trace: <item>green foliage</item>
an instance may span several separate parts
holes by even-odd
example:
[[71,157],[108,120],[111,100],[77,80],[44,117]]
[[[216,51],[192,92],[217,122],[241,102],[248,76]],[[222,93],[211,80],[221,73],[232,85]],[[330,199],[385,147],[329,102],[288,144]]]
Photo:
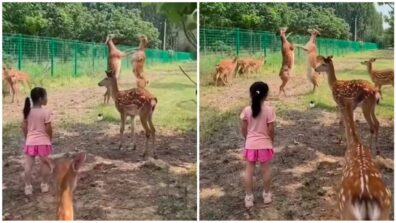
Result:
[[146,21],[142,18],[140,9],[127,8],[120,4],[102,3],[7,3],[3,3],[3,32],[8,33],[18,33],[30,35],[48,36],[66,39],[77,39],[82,41],[97,42],[103,42],[106,36],[111,33],[116,34],[123,39],[122,44],[138,45],[138,41],[137,34],[144,34],[150,39],[150,47],[155,48],[159,46],[161,42],[158,38],[159,32],[152,22]]
[[[375,10],[374,3],[201,3],[200,8],[200,24],[204,27],[238,27],[244,29],[263,30],[271,32],[278,32],[279,27],[287,26],[293,34],[307,35],[307,28],[317,28],[321,30],[321,36],[324,37],[342,39],[352,39],[355,26],[355,18],[357,18],[357,36],[359,41],[381,43],[383,30],[382,25],[382,17],[380,13]],[[388,33],[393,36],[393,24]],[[385,19],[392,20],[388,23],[393,23],[393,17]]]

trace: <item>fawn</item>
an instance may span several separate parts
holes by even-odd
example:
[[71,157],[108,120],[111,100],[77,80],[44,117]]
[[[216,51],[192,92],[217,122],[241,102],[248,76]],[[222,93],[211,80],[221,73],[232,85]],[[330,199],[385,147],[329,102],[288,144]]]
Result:
[[[333,98],[337,105],[338,110],[342,120],[342,115],[339,109],[342,107],[344,99],[348,98],[352,100],[352,110],[361,105],[364,116],[370,127],[371,138],[370,139],[370,148],[372,148],[373,136],[375,136],[375,145],[377,145],[379,125],[378,121],[375,114],[375,107],[378,102],[380,98],[379,94],[378,89],[373,86],[369,81],[363,80],[337,80],[332,59],[332,55],[326,58],[322,56],[318,56],[317,59],[319,61],[319,65],[315,69],[316,72],[323,72],[327,73],[328,79],[328,83],[332,92]],[[378,146],[374,146],[376,147],[377,154],[379,154]],[[341,122],[340,126],[342,130]]]
[[386,186],[379,171],[373,162],[371,155],[370,150],[362,144],[356,132],[353,117],[353,108],[355,103],[352,98],[352,101],[344,100],[340,108],[344,121],[347,143],[347,148],[345,156],[345,164],[343,171],[338,199],[341,220],[389,220],[389,217],[391,205],[391,192]]
[[16,101],[18,102],[17,94],[18,92],[18,83],[21,82],[26,88],[26,86],[30,89],[31,89],[31,85],[29,79],[29,75],[26,73],[3,65],[3,80],[5,80],[9,87],[9,92],[11,96],[11,103],[13,103],[16,97]]
[[48,158],[43,158],[43,162],[50,170],[54,177],[54,183],[56,195],[57,207],[57,213],[56,220],[74,220],[73,195],[73,193],[77,185],[78,176],[78,172],[81,167],[85,161],[86,157],[86,153],[79,153],[73,157],[69,154],[65,154],[64,156],[54,159]]
[[144,88],[134,88],[127,90],[120,91],[118,87],[117,80],[114,76],[112,71],[106,71],[107,77],[102,81],[109,82],[112,86],[112,96],[115,103],[116,108],[120,114],[121,118],[120,133],[120,139],[119,148],[121,151],[123,140],[123,135],[125,127],[125,123],[128,116],[132,117],[131,118],[131,129],[133,144],[133,149],[136,149],[134,132],[135,124],[135,116],[139,115],[142,125],[145,131],[146,138],[145,145],[145,149],[143,155],[145,157],[148,153],[148,146],[149,138],[152,137],[152,149],[154,158],[157,157],[155,149],[155,133],[156,131],[152,119],[153,114],[156,106],[158,102],[157,98],[152,95],[149,91]]
[[372,64],[372,63],[376,61],[376,58],[372,58],[367,61],[365,61],[360,63],[367,66],[367,69],[372,81],[374,82],[375,86],[377,86],[379,89],[380,94],[381,92],[381,87],[384,85],[390,85],[394,86],[394,70],[392,69],[378,70],[374,70]]
[[313,84],[313,88],[312,92],[315,92],[316,87],[318,87],[318,83],[320,75],[315,70],[315,69],[318,64],[317,58],[318,54],[317,55],[316,39],[317,35],[321,35],[319,31],[315,29],[308,29],[308,31],[311,35],[309,40],[303,48],[303,49],[307,54],[308,56],[307,77],[312,84]]
[[279,75],[282,81],[282,84],[280,85],[279,92],[279,96],[281,92],[283,92],[286,97],[286,94],[284,88],[289,80],[290,80],[290,76],[292,75],[294,64],[294,49],[295,49],[294,45],[289,42],[286,37],[286,34],[287,28],[281,28],[280,30],[280,34],[282,45],[281,51],[282,53],[282,65],[280,70]]
[[227,86],[231,86],[230,80],[235,74],[237,67],[237,57],[233,58],[235,59],[229,59],[223,60],[218,64],[216,66],[216,72],[214,76],[214,78],[216,86],[218,86],[218,80],[220,79],[226,87]]

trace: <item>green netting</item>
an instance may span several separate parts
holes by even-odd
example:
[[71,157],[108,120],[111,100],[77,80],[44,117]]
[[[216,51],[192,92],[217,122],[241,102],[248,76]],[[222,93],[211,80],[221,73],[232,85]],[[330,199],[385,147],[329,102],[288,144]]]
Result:
[[[271,56],[271,54],[280,51],[281,44],[279,36],[273,33],[260,31],[244,30],[237,28],[230,29],[208,28],[200,28],[200,50],[201,54],[212,54],[216,53],[232,55],[233,54],[239,55],[248,54],[264,54],[267,56]],[[317,38],[317,45],[319,54],[328,55],[333,55],[337,56],[352,52],[359,52],[378,49],[377,43],[361,42],[357,42],[346,40],[323,38]],[[309,33],[305,36],[293,35],[292,33],[288,38],[292,43],[305,44],[309,39]],[[298,49],[296,52],[297,59],[305,56],[302,50]],[[279,55],[279,52],[273,55]]]
[[[93,43],[44,37],[31,36],[16,34],[3,34],[3,62],[19,69],[27,71],[32,75],[47,74],[51,74],[52,76],[69,75],[77,76],[82,75],[90,75],[102,72],[107,68],[107,57],[108,51],[105,43]],[[146,62],[148,65],[158,63],[167,63],[179,61],[186,61],[194,59],[191,53],[184,52],[168,51],[153,49],[146,49],[146,54],[147,58]],[[123,68],[131,68],[130,56],[128,59],[124,59],[122,63]],[[129,49],[137,46],[131,46],[119,45],[118,48],[122,50]]]

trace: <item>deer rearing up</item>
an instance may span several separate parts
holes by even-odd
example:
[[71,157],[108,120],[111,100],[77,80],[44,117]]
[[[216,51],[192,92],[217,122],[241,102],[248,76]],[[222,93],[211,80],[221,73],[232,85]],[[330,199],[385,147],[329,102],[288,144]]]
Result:
[[148,44],[148,40],[146,36],[144,35],[139,36],[140,42],[138,51],[133,54],[132,59],[133,69],[133,73],[134,73],[136,78],[138,78],[145,79],[145,77],[143,75],[144,66],[146,58],[145,51],[146,48]]
[[280,34],[282,46],[282,65],[280,70],[279,75],[282,81],[282,83],[280,86],[279,91],[279,95],[282,91],[286,97],[285,89],[284,91],[284,89],[292,74],[294,65],[294,45],[287,41],[286,34],[287,28],[281,28],[280,30]]
[[[328,79],[328,83],[332,92],[333,98],[337,105],[338,110],[342,120],[342,115],[339,109],[343,106],[343,102],[346,98],[351,100],[352,111],[358,106],[361,106],[364,116],[370,127],[370,131],[371,135],[370,140],[370,148],[373,148],[373,138],[375,135],[375,146],[377,154],[379,154],[379,150],[377,146],[379,123],[376,117],[375,112],[375,105],[379,102],[380,96],[377,88],[374,87],[369,81],[363,80],[337,80],[332,59],[332,55],[326,58],[322,56],[318,56],[317,59],[319,61],[319,65],[315,69],[316,72],[323,72],[327,73]],[[343,129],[341,125],[341,133]]]
[[146,138],[145,145],[145,149],[143,155],[144,156],[148,155],[148,146],[149,138],[152,137],[152,149],[154,158],[156,158],[155,143],[155,128],[152,119],[155,108],[157,104],[157,98],[152,95],[149,91],[143,88],[134,88],[127,90],[120,91],[118,87],[117,80],[113,75],[111,71],[106,71],[107,77],[104,81],[109,81],[112,86],[112,96],[115,102],[116,109],[119,111],[121,118],[120,134],[120,138],[119,149],[122,149],[123,135],[125,127],[125,123],[128,116],[132,117],[131,118],[131,126],[132,138],[133,142],[132,144],[134,150],[136,148],[134,136],[135,120],[135,116],[139,115],[142,125],[145,131]]
[[235,75],[237,67],[237,57],[233,58],[235,59],[229,59],[223,60],[218,64],[216,66],[216,72],[214,76],[215,85],[218,86],[218,84],[219,78],[225,86],[231,86],[231,80],[234,75]]
[[308,63],[307,69],[307,77],[309,80],[313,85],[313,93],[315,90],[317,86],[318,88],[319,77],[320,77],[319,73],[315,72],[315,68],[316,68],[318,64],[317,57],[318,56],[317,52],[316,41],[316,37],[321,33],[315,29],[309,29],[308,31],[311,35],[309,40],[303,48],[303,49],[307,54],[308,55],[307,59]]
[[370,150],[363,145],[362,144],[356,132],[353,117],[353,110],[354,102],[349,100],[344,100],[342,107],[340,107],[344,121],[347,143],[347,148],[345,156],[345,164],[343,171],[340,190],[338,196],[338,201],[341,219],[342,220],[389,220],[389,216],[391,207],[391,192],[386,186],[379,171],[373,162]]
[[57,205],[56,220],[74,220],[73,195],[73,193],[77,185],[78,175],[78,171],[81,167],[85,161],[86,157],[85,153],[80,153],[71,158],[70,153],[58,158],[54,159],[48,158],[44,158],[43,161],[48,167],[53,175],[54,179],[54,184],[56,196]]
[[367,68],[368,72],[371,78],[371,79],[374,83],[379,89],[379,90],[381,94],[381,87],[384,85],[390,85],[394,86],[394,70],[392,69],[378,70],[374,70],[372,64],[372,63],[376,61],[376,58],[372,58],[367,61],[362,62],[360,63],[367,66]]

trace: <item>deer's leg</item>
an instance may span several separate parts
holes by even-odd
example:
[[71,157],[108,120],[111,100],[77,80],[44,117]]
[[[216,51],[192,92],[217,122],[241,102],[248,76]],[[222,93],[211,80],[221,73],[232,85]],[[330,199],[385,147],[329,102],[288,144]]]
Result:
[[343,125],[343,121],[342,112],[340,106],[337,106],[337,114],[339,121],[339,133],[340,135],[338,137],[338,143],[341,144],[343,140],[343,138],[345,131],[343,130],[345,130]]
[[145,138],[146,136],[145,143],[145,147],[143,155],[143,157],[146,157],[148,154],[148,143],[150,136],[151,135],[150,130],[147,123],[148,121],[148,114],[141,114],[140,117],[141,122],[143,127],[145,131]]
[[371,102],[371,112],[370,110],[373,125],[374,131],[374,135],[375,139],[374,140],[376,152],[377,155],[381,154],[380,153],[378,146],[378,138],[379,126],[379,122],[377,118],[376,117],[375,112],[375,108],[376,104],[374,99],[372,104]]
[[124,113],[119,113],[121,114],[121,118],[120,133],[120,139],[119,150],[122,150],[123,136],[125,128],[126,116]]
[[362,108],[363,114],[365,119],[369,125],[370,129],[370,147],[372,150],[373,146],[373,137],[375,133],[375,129],[372,117],[371,115],[372,109],[368,101],[366,101],[362,104]]
[[152,121],[152,116],[153,114],[152,111],[148,118],[148,123],[149,125],[152,138],[152,149],[154,158],[157,159],[157,155],[155,145],[156,130]]
[[134,150],[136,149],[135,136],[135,116],[133,116],[135,115],[131,116],[131,129],[132,145],[132,149]]

